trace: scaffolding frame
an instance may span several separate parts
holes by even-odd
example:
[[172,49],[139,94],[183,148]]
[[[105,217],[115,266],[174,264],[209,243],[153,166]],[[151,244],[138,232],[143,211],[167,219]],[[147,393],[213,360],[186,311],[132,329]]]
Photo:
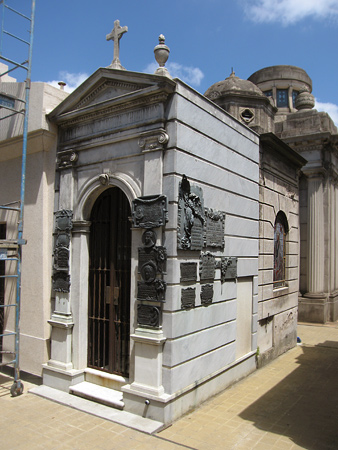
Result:
[[[25,101],[20,98],[15,98],[15,100],[23,104],[23,109],[18,110],[7,105],[1,105],[0,108],[4,108],[8,110],[8,114],[0,120],[5,120],[17,114],[24,114],[22,153],[21,172],[20,201],[0,206],[0,210],[15,211],[19,212],[19,217],[17,231],[17,239],[12,240],[6,239],[0,239],[0,261],[14,261],[16,269],[14,274],[8,274],[0,275],[0,278],[16,278],[16,286],[15,303],[7,304],[4,297],[4,302],[0,305],[3,317],[5,308],[15,308],[15,331],[5,333],[1,330],[0,338],[8,336],[15,336],[15,341],[14,352],[3,350],[1,345],[0,354],[8,354],[13,355],[13,359],[5,362],[1,361],[0,366],[6,366],[13,365],[14,371],[14,380],[11,390],[12,397],[23,394],[23,384],[20,379],[19,350],[20,352],[20,320],[22,247],[27,242],[23,238],[23,222],[26,176],[27,141],[28,129],[29,104],[31,81],[31,67],[34,32],[35,6],[35,0],[31,0],[31,13],[30,17],[11,7],[8,3],[11,0],[0,0],[0,7],[2,7],[2,17],[0,41],[0,59],[9,64],[8,70],[0,74],[0,78],[16,70],[22,69],[26,71],[25,88]],[[7,57],[3,55],[3,39],[5,35],[18,41],[28,47],[27,58],[23,62],[19,62],[12,58]],[[29,22],[29,41],[4,29],[6,12],[19,16]]]

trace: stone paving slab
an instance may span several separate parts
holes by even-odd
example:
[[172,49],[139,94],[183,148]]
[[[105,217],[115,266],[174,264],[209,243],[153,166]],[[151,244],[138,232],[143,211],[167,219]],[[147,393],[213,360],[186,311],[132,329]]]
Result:
[[9,390],[13,380],[0,375],[0,449],[13,450],[100,450],[125,449],[164,450],[168,449],[223,450],[294,450],[298,449],[317,450],[338,450],[338,392],[337,388],[338,372],[338,323],[327,326],[304,324],[298,326],[298,334],[303,343],[210,400],[193,412],[185,416],[164,430],[154,435],[142,433],[113,422],[37,396],[27,391],[35,385],[25,382],[24,394],[15,398],[10,397]]

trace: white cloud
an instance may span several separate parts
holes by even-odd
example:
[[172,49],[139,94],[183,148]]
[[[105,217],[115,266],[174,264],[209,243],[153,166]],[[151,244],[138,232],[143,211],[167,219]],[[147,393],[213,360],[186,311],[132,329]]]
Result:
[[[173,78],[179,78],[188,84],[196,87],[200,86],[201,82],[204,77],[203,72],[199,68],[195,67],[184,66],[180,64],[173,62],[169,62],[165,66]],[[154,73],[159,66],[155,63],[150,63],[144,70],[145,73]]]
[[59,72],[59,80],[47,81],[47,83],[55,87],[59,88],[58,82],[62,81],[66,83],[66,85],[64,89],[65,91],[70,93],[74,90],[87,79],[89,75],[85,73],[70,73],[66,71],[63,71]]
[[267,22],[280,22],[284,25],[293,24],[307,17],[312,17],[316,19],[333,18],[338,18],[338,0],[240,0],[244,7],[245,13],[250,20],[260,23]]
[[315,109],[317,109],[319,111],[324,111],[328,113],[337,127],[338,127],[338,105],[336,105],[332,103],[326,103],[318,102],[316,98],[315,103]]

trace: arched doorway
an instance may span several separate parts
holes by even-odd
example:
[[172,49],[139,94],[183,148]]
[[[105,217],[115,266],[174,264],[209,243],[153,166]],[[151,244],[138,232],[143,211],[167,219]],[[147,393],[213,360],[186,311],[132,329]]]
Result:
[[104,191],[97,199],[93,206],[90,219],[91,223],[89,247],[89,293],[88,316],[88,366],[93,368],[128,377],[129,373],[130,298],[131,250],[131,225],[129,219],[131,213],[129,202],[123,191],[115,186]]

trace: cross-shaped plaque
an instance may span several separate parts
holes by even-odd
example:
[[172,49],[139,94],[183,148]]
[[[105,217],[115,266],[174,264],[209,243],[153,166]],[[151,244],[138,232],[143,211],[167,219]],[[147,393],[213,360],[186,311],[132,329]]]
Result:
[[122,38],[123,34],[127,32],[128,31],[128,27],[127,26],[121,27],[120,24],[119,20],[114,21],[114,27],[110,33],[106,35],[106,39],[107,41],[112,40],[114,41],[114,58],[109,68],[120,69],[125,70],[125,69],[121,64],[119,57],[119,53],[120,39]]

